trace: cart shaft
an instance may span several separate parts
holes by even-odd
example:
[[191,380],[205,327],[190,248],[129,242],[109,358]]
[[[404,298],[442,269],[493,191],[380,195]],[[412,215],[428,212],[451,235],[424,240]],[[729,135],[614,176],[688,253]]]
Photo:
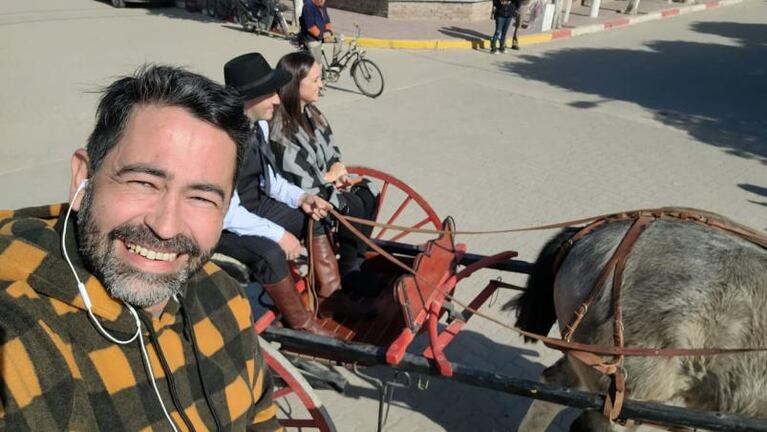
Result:
[[[423,252],[422,247],[415,245],[390,241],[384,240],[375,240],[375,243],[386,251],[393,254],[411,257],[415,257],[418,253]],[[529,274],[532,272],[533,264],[525,261],[511,259],[493,264],[486,268],[518,273]],[[469,253],[464,253],[459,264],[464,265],[470,265],[487,257],[488,256]]]
[[[450,363],[453,372],[451,380],[478,387],[584,409],[602,409],[605,397],[601,395],[547,385],[528,380],[506,376],[489,371],[473,368],[456,363]],[[720,431],[748,431],[767,432],[767,420],[713,412],[699,411],[653,403],[624,400],[620,418],[645,422]],[[264,339],[280,343],[283,350],[309,353],[319,358],[347,364],[374,365],[387,365],[385,356],[387,348],[370,345],[333,339],[282,328],[268,327],[261,335]],[[426,358],[406,353],[399,363],[390,367],[397,370],[440,377],[440,372],[434,363]]]

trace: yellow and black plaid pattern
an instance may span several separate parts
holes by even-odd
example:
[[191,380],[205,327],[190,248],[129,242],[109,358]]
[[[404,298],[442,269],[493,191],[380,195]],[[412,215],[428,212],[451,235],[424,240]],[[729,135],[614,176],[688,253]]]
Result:
[[[109,431],[170,430],[148,377],[137,341],[124,345],[114,344],[98,333],[88,318],[76,288],[76,282],[61,253],[60,236],[65,205],[54,205],[13,211],[0,211],[0,430],[100,430]],[[185,329],[181,307],[185,309],[198,344],[203,380],[214,410],[224,430],[278,430],[275,407],[271,400],[271,379],[263,361],[251,323],[249,303],[238,285],[214,265],[208,264],[191,278],[177,302],[172,299],[158,318],[147,317],[152,326],[154,343],[148,329],[144,328],[144,337],[158,388],[165,404],[180,430],[187,430],[181,411],[196,430],[216,429],[213,417],[204,396],[190,337]],[[112,299],[98,280],[87,272],[78,260],[73,226],[68,229],[67,250],[92,299],[94,313],[105,328],[116,338],[129,339],[135,331],[135,321],[121,304]]]

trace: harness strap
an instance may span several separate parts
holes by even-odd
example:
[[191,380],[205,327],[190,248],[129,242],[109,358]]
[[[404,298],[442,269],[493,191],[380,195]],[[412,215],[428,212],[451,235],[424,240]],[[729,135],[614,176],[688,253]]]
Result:
[[[584,317],[589,307],[600,293],[608,278],[613,274],[613,299],[615,299],[615,292],[620,293],[621,278],[623,265],[628,254],[641,233],[652,220],[650,218],[642,216],[635,221],[626,233],[611,257],[603,268],[588,295],[569,322],[563,334],[563,339],[567,341],[571,340],[573,334]],[[581,231],[589,233],[598,226],[602,226],[602,223],[595,223]],[[579,232],[570,239],[581,239],[584,235],[578,235],[583,232]],[[619,313],[616,309],[616,322],[620,319]],[[620,266],[620,273],[616,275],[616,269]],[[574,244],[574,241],[568,241],[569,244]],[[619,305],[613,301],[614,306]],[[565,258],[560,258],[560,262],[564,259]],[[622,344],[615,344],[622,347]],[[558,272],[558,268],[553,271]]]
[[614,374],[610,375],[611,379],[610,386],[606,395],[604,408],[603,411],[604,416],[610,419],[610,421],[614,421],[618,419],[620,415],[625,397],[625,375],[621,366]]
[[[767,348],[708,349],[665,349],[625,348],[620,297],[622,278],[626,258],[641,234],[651,222],[660,219],[678,219],[699,222],[738,235],[767,249],[767,237],[746,227],[717,217],[711,218],[696,211],[668,208],[651,210],[640,210],[527,228],[489,231],[460,231],[448,230],[453,234],[481,234],[517,232],[567,227],[580,223],[591,222],[562,245],[555,260],[554,274],[576,241],[582,238],[600,226],[613,221],[634,219],[633,223],[600,273],[586,300],[579,306],[567,327],[561,340],[535,334],[507,325],[456,300],[450,293],[444,291],[439,287],[435,287],[444,297],[475,314],[520,334],[542,342],[548,347],[557,349],[610,377],[610,386],[606,396],[603,414],[613,422],[619,418],[625,396],[626,386],[626,375],[623,367],[625,356],[661,356],[665,357],[682,356],[699,356],[730,353],[767,351]],[[587,312],[589,307],[603,287],[612,273],[612,298],[614,315],[613,348],[572,342],[571,337]],[[420,281],[431,284],[409,267],[384,250],[358,231],[350,222],[411,232],[444,234],[446,230],[431,230],[380,223],[341,215],[331,207],[330,213],[369,247]],[[615,362],[605,363],[599,355],[610,355],[616,358]]]
[[[597,223],[601,224],[612,221],[619,220],[635,219],[642,215],[652,216],[656,219],[677,219],[693,221],[729,232],[737,235],[764,248],[767,248],[767,235],[718,215],[700,210],[669,207],[653,209],[641,209],[622,212],[605,214],[562,222],[517,228],[492,230],[452,231],[456,235],[475,235],[498,234],[565,228],[586,223]],[[351,222],[363,225],[412,233],[444,234],[445,230],[432,229],[377,222],[366,219],[349,216],[344,216],[345,219]]]
[[[664,357],[696,356],[767,351],[767,347],[755,348],[735,348],[731,349],[711,348],[702,349],[698,348],[688,349],[646,348],[625,348],[608,347],[575,342],[570,342],[533,333],[509,325],[495,318],[481,312],[458,300],[454,296],[436,286],[436,291],[457,305],[472,313],[509,330],[543,343],[548,347],[567,353],[573,351],[582,351],[600,355],[623,356]],[[348,217],[340,214],[332,207],[328,212],[369,247],[399,268],[412,275],[421,282],[427,284],[433,283],[418,275],[415,271],[372,241],[349,222]]]

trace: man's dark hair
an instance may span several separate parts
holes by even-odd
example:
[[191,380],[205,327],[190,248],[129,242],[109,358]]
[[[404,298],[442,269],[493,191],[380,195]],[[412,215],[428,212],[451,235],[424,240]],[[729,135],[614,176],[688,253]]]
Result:
[[107,87],[103,93],[96,114],[96,123],[88,141],[87,150],[90,160],[89,168],[92,174],[97,171],[106,155],[110,152],[121,138],[133,110],[137,105],[157,105],[183,108],[196,117],[224,130],[232,139],[236,145],[237,163],[234,180],[235,184],[247,145],[249,133],[249,122],[244,113],[243,102],[237,93],[201,75],[193,73],[177,67],[158,65],[143,65],[131,76],[122,77]]

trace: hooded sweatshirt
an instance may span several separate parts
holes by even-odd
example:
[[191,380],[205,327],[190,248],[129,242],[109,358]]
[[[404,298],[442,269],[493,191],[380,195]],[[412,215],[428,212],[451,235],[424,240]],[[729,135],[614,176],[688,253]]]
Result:
[[[160,431],[171,430],[149,377],[137,338],[128,344],[113,343],[98,331],[88,316],[71,270],[61,254],[61,235],[66,205],[53,205],[15,211],[0,211],[0,422],[1,430]],[[191,276],[178,296],[170,299],[160,316],[155,318],[137,309],[142,322],[141,329],[156,385],[165,407],[179,430],[278,430],[275,407],[271,401],[271,379],[265,366],[252,325],[249,304],[240,286],[211,262]],[[112,298],[97,278],[87,271],[80,260],[77,248],[73,213],[67,229],[67,251],[81,281],[85,284],[93,305],[92,310],[102,327],[115,338],[127,341],[136,333],[136,321],[124,304]]]

